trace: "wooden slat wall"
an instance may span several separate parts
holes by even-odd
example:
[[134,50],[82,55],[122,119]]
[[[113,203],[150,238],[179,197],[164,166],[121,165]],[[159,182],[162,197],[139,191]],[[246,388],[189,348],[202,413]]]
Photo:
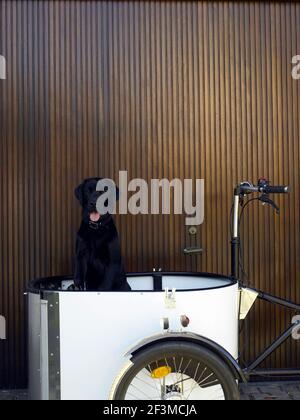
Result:
[[[183,216],[123,216],[117,218],[128,272],[161,267],[166,270],[202,270],[229,273],[228,223],[233,185],[239,180],[255,180],[263,174],[276,183],[290,183],[293,188],[292,196],[279,200],[283,212],[276,218],[271,211],[254,206],[248,211],[249,219],[244,225],[245,263],[251,283],[266,290],[300,302],[299,274],[300,270],[299,179],[300,83],[291,78],[292,56],[300,53],[300,3],[209,2],[167,1],[163,2],[42,1],[0,1],[0,52],[7,58],[7,81],[0,80],[0,152],[1,159],[0,198],[0,313],[8,318],[8,340],[0,343],[0,387],[26,386],[25,300],[22,294],[29,279],[72,272],[74,238],[80,219],[80,210],[73,196],[74,187],[85,177],[99,175],[117,178],[118,170],[128,170],[130,178],[204,178],[206,183],[205,224],[199,228],[197,243],[206,249],[202,257],[185,257],[181,250],[192,242],[187,233]],[[247,324],[250,339],[243,338],[245,359],[250,359],[281,331],[292,315],[259,303]],[[279,367],[300,366],[299,343],[290,341],[268,361],[267,366]]]

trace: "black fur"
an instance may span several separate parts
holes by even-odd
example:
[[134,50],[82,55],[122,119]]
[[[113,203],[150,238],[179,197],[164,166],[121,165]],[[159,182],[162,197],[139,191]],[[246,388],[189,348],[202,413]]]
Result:
[[118,233],[111,214],[101,215],[99,222],[91,222],[90,217],[91,212],[96,211],[96,203],[101,193],[96,191],[97,182],[102,178],[91,178],[86,180],[79,186],[75,189],[75,196],[79,201],[83,209],[83,217],[81,225],[77,235],[76,244],[76,252],[75,285],[83,290],[85,284],[87,290],[123,290],[130,290],[123,267],[120,247]]

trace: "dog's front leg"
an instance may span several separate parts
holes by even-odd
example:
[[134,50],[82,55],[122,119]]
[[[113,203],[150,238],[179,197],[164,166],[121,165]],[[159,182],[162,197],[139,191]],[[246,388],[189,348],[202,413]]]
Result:
[[109,291],[113,289],[113,279],[114,281],[113,270],[114,270],[111,264],[105,264],[98,258],[93,261],[93,267],[95,271],[97,274],[98,279],[102,279],[101,280],[98,286],[98,290],[107,291]]
[[87,262],[85,258],[81,258],[83,259],[76,259],[75,270],[74,282],[75,286],[79,288],[80,290],[84,290],[85,283],[86,279],[87,269]]

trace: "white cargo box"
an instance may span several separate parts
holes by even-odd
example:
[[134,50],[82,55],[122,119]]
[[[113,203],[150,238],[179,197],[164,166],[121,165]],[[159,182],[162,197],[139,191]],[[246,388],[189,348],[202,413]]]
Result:
[[[215,342],[236,359],[238,351],[238,284],[227,277],[206,274],[164,273],[128,275],[128,281],[132,288],[132,292],[84,292],[63,290],[73,281],[67,278],[53,278],[41,280],[32,283],[29,290],[29,386],[31,399],[90,399],[99,400],[108,398],[114,380],[130,357],[130,350],[139,342],[160,334],[182,334],[191,333],[199,335]],[[182,315],[188,316],[190,323],[187,328],[183,328],[180,320]],[[168,330],[163,329],[163,319],[168,319]]]

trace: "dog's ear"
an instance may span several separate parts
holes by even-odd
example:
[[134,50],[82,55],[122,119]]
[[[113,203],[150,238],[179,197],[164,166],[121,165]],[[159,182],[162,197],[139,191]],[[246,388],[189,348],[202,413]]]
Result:
[[83,206],[84,196],[84,183],[80,184],[75,190],[75,196],[80,203],[81,206]]
[[86,203],[85,201],[87,200],[86,194],[90,194],[97,190],[96,189],[97,183],[103,178],[98,178],[94,177],[96,178],[89,178],[84,180],[75,190],[75,197],[77,198],[83,208]]

